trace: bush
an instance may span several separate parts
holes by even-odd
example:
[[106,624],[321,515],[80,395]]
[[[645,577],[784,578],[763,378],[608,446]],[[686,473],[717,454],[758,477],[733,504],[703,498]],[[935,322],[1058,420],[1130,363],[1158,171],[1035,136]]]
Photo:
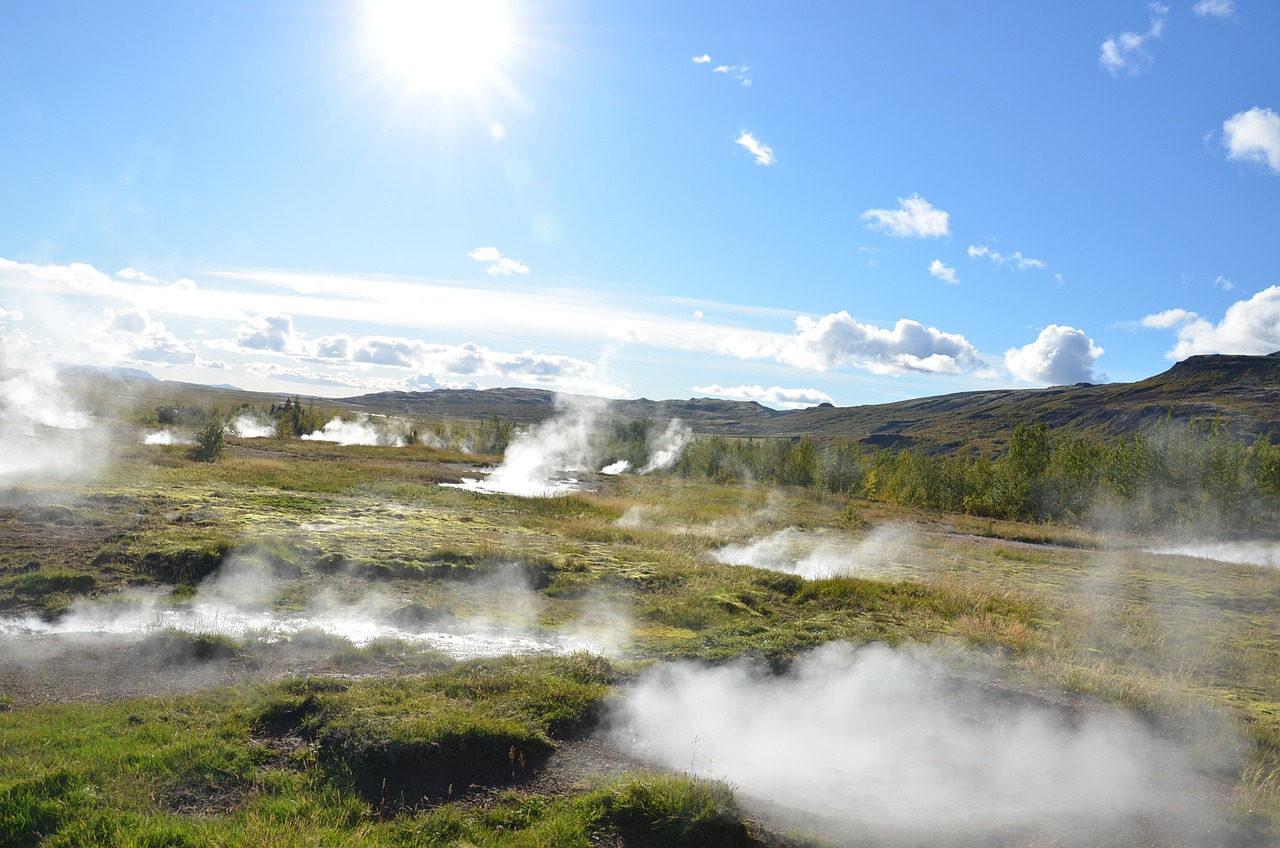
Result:
[[228,432],[228,427],[224,419],[216,412],[212,412],[197,431],[195,437],[195,444],[191,451],[192,458],[199,461],[213,462],[222,456],[225,451]]

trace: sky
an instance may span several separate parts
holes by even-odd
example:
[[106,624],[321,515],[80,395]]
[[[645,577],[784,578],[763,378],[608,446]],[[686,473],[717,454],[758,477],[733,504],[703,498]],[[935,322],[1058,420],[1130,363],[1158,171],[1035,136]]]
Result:
[[9,367],[37,369],[78,363],[138,368],[164,379],[308,396],[347,397],[383,390],[524,386],[608,397],[727,397],[788,409],[828,402],[845,407],[963,391],[1144,379],[1193,354],[1280,351],[1280,4],[1267,0],[1051,0],[926,0],[775,3],[566,0],[118,0],[50,0],[0,5],[0,342]]

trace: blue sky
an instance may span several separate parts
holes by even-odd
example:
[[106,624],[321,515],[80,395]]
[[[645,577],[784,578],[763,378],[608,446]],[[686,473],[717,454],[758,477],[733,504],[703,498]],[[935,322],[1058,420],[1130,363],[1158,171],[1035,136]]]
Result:
[[777,408],[829,401],[844,406],[974,389],[1142,379],[1193,353],[1280,351],[1280,67],[1280,5],[1266,0],[1051,2],[610,3],[587,0],[490,0],[417,4],[400,0],[211,0],[97,3],[50,0],[0,10],[0,334],[10,366],[103,362],[145,369],[159,377],[289,393],[346,396],[384,389],[521,385],[608,396],[752,398]]

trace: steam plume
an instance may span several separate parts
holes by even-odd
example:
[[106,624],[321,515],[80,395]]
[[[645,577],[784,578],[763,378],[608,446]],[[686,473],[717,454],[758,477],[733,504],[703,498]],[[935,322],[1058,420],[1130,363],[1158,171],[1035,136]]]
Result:
[[15,371],[0,380],[0,482],[54,478],[64,479],[85,473],[97,464],[92,458],[99,455],[99,434],[93,432],[91,417],[78,409],[64,389],[55,371],[48,368],[34,371]]
[[1220,811],[1211,801],[1188,753],[1133,718],[1113,713],[1080,716],[963,679],[936,655],[830,644],[799,660],[789,674],[775,677],[744,663],[711,668],[687,663],[661,667],[645,674],[615,710],[614,740],[663,765],[729,781],[739,787],[744,800],[834,837],[880,845],[1131,844],[1135,826],[1159,844],[1220,844]]
[[801,532],[793,528],[788,528],[746,544],[729,545],[712,552],[712,557],[721,563],[749,566],[796,574],[806,579],[818,579],[883,571],[892,563],[902,559],[909,549],[913,535],[904,525],[886,524],[876,527],[855,545],[846,537],[834,534]]

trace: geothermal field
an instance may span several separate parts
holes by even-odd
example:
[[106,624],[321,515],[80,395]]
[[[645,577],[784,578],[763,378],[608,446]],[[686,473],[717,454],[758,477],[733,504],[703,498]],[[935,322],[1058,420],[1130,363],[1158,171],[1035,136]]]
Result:
[[622,451],[606,406],[567,407],[546,423],[514,430],[504,452],[479,449],[477,422],[433,422],[346,413],[301,436],[282,435],[261,409],[224,410],[212,445],[207,422],[156,424],[133,403],[83,405],[52,380],[4,409],[0,506],[0,845],[1081,845],[1275,845],[1280,832],[1280,545],[1261,528],[1141,528],[1118,508],[1093,510],[1087,520],[1026,523],[886,502],[867,487],[848,493],[691,473],[679,460],[701,437],[677,421],[653,423]]

